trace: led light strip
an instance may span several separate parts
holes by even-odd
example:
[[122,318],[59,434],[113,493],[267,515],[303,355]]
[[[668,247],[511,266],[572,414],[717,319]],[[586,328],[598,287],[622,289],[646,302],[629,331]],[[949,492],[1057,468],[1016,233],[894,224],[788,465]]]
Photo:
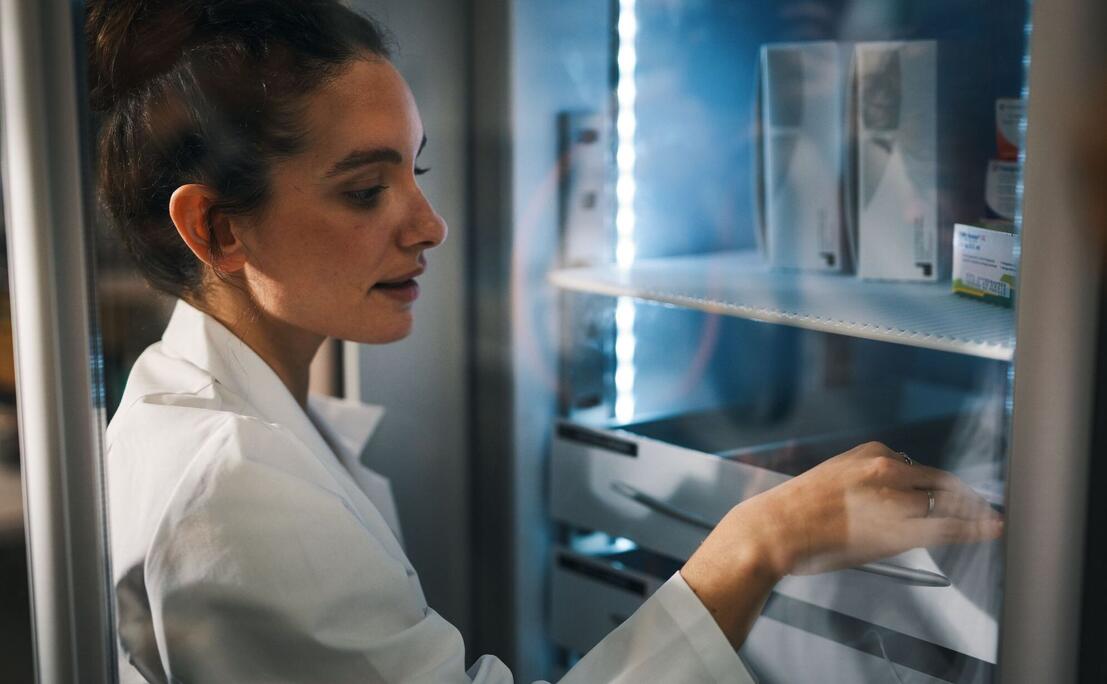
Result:
[[[635,147],[637,90],[635,76],[637,60],[636,47],[637,24],[636,0],[620,0],[618,13],[617,96],[617,144],[616,223],[617,235],[615,255],[617,265],[622,269],[628,268],[635,260],[636,246],[634,236],[636,224],[635,201],[637,187],[635,179],[636,151]],[[617,421],[624,422],[633,418],[635,411],[635,361],[636,343],[635,328],[636,308],[632,298],[620,297],[617,301],[615,318],[616,322],[615,353],[616,358],[615,387],[616,391],[615,416]]]
[[[1031,62],[1030,45],[1032,30],[1031,13],[1028,8],[1027,15],[1028,19],[1024,27],[1024,53],[1022,61],[1022,86],[1020,90],[1020,98],[1024,107],[1019,123],[1018,158],[1019,170],[1016,188],[1016,211],[1014,220],[1016,237],[1013,255],[1016,265],[1021,264],[1021,241],[1023,221],[1024,177],[1026,161],[1026,143],[1027,123],[1029,112],[1029,77]],[[1013,389],[1015,377],[1015,363],[1010,363],[1007,367],[1007,383],[1005,390],[1004,408],[1008,419],[1013,418],[1014,400]],[[1017,346],[1017,339],[1012,331],[1011,347]],[[1016,291],[1016,308],[1018,305],[1018,295]]]

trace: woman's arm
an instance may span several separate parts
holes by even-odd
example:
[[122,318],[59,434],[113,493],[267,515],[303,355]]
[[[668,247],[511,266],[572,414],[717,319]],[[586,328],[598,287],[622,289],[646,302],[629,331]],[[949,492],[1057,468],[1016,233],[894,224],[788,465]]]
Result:
[[[983,499],[955,477],[943,471],[912,463],[880,443],[866,443],[836,457],[785,483],[739,504],[729,512],[682,568],[681,574],[737,649],[743,643],[773,586],[786,575],[823,572],[855,566],[917,547],[985,541],[997,538],[1002,532],[1002,519]],[[931,512],[928,491],[935,497]]]

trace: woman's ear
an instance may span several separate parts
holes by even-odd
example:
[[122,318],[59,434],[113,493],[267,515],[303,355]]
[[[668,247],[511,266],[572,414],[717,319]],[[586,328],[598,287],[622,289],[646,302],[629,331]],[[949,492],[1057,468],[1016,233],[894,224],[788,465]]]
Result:
[[[216,199],[216,194],[210,187],[200,184],[188,184],[178,187],[172,194],[169,203],[169,214],[181,238],[199,259],[220,272],[231,273],[240,270],[246,263],[246,253],[242,243],[231,229],[230,221],[218,212],[211,211]],[[213,240],[218,249],[212,250]]]

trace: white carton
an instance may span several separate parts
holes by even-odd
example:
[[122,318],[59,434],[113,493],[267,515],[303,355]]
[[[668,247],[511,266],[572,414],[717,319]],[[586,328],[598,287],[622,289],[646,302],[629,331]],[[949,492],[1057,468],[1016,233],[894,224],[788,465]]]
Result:
[[934,281],[948,275],[948,236],[943,246],[939,212],[939,169],[937,93],[937,43],[932,41],[862,43],[855,45],[853,71],[855,99],[853,105],[856,130],[856,186],[857,274],[864,279]]
[[762,152],[764,168],[757,170],[763,175],[764,245],[770,266],[834,272],[843,270],[846,253],[841,196],[843,161],[845,90],[848,55],[840,44],[832,42],[768,44],[762,47],[760,67]]

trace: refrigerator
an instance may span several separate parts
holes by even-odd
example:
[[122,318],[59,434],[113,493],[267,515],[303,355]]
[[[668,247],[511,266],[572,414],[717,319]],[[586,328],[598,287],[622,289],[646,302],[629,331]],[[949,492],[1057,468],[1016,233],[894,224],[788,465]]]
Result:
[[[467,367],[449,358],[451,427],[466,461],[433,479],[434,487],[466,482],[449,527],[471,541],[446,543],[451,561],[429,575],[463,583],[451,589],[471,656],[497,653],[522,681],[558,678],[673,574],[728,509],[858,443],[875,440],[962,477],[1006,517],[1005,535],[991,544],[913,550],[869,566],[781,581],[739,655],[757,682],[1102,682],[1102,508],[1103,382],[1102,265],[1090,236],[1089,193],[1076,176],[1092,91],[1103,83],[1103,10],[1095,0],[608,0],[470,0],[457,10],[449,98],[451,145],[466,152],[450,195],[467,228],[450,263],[463,287],[441,300]],[[93,198],[78,2],[10,1],[0,6],[5,211],[23,503],[38,681],[114,682],[116,657],[99,440],[135,353],[158,336],[167,310],[101,243]],[[1015,278],[971,281],[954,294],[957,224],[1004,235]],[[348,363],[346,393],[357,397],[365,381]]]
[[[495,540],[476,563],[476,605],[487,606],[509,585],[511,601],[477,615],[478,643],[511,655],[521,680],[559,676],[675,573],[731,507],[859,443],[875,440],[962,478],[1006,518],[1005,535],[994,543],[911,550],[870,567],[783,579],[739,654],[755,682],[989,682],[1094,681],[1095,578],[1083,576],[1097,528],[1086,518],[1092,450],[1096,335],[1092,308],[1099,276],[1071,157],[1087,82],[1102,66],[1100,9],[1084,2],[743,2],[618,0],[610,2],[477,2],[474,23],[491,34],[475,51],[475,222],[484,242],[503,246],[474,252],[476,525]],[[1005,246],[1006,270],[978,280],[978,236]],[[505,491],[512,516],[500,521]]]

